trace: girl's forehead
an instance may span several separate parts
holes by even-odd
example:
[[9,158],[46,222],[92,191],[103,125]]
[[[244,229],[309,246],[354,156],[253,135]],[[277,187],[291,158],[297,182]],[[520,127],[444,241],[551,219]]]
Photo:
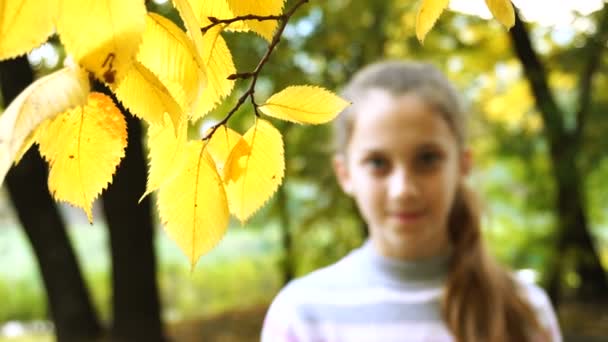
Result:
[[420,96],[414,93],[407,93],[399,95],[393,95],[386,91],[373,89],[369,91],[360,101],[354,103],[355,107],[354,113],[355,113],[354,121],[355,127],[363,128],[366,126],[389,126],[386,128],[393,128],[413,125],[420,126],[436,126],[439,121],[446,121],[443,117],[432,105],[428,103]]
[[396,147],[409,147],[416,145],[437,143],[442,144],[457,144],[456,138],[442,114],[416,94],[411,93],[395,96],[385,91],[380,90],[369,92],[356,106],[353,120],[353,131],[351,137],[351,143],[360,146],[376,146],[380,148],[384,145]]
[[366,112],[370,110],[370,109],[383,110],[390,106],[395,105],[393,103],[397,98],[405,95],[396,96],[385,90],[380,88],[371,88],[363,92],[359,98],[353,99],[353,105],[357,108],[356,112]]

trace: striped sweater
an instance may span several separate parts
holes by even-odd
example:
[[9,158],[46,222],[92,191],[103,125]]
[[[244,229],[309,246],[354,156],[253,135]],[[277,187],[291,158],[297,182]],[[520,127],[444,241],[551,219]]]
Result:
[[[353,251],[337,263],[293,281],[280,292],[271,305],[265,319],[262,334],[262,342],[424,342],[451,342],[453,338],[441,318],[440,303],[448,268],[448,258],[443,256],[412,262],[395,261],[380,256],[368,240],[361,248]],[[535,309],[543,326],[550,332],[553,342],[561,342],[561,336],[555,315],[547,296],[538,286],[522,283],[522,288]]]

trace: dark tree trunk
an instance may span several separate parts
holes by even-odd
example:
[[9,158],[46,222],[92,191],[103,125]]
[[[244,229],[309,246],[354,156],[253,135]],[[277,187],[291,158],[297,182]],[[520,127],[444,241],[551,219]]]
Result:
[[[585,214],[584,200],[581,191],[583,185],[580,179],[578,170],[572,160],[575,160],[576,152],[573,147],[569,147],[566,140],[562,145],[561,153],[553,156],[553,162],[557,184],[557,188],[558,236],[557,249],[561,255],[574,260],[574,270],[580,275],[581,283],[576,295],[579,299],[590,302],[607,299],[608,293],[608,284],[605,273],[599,258],[599,254],[589,231],[588,221]],[[563,265],[558,265],[557,272],[554,272],[549,281],[549,293],[559,300],[561,281],[566,270]],[[566,258],[558,258],[562,260]]]
[[[544,133],[549,145],[553,174],[557,190],[557,199],[555,204],[556,216],[558,220],[556,249],[560,255],[574,259],[574,267],[582,280],[576,296],[584,300],[592,300],[605,299],[608,293],[608,281],[589,231],[588,221],[585,213],[584,196],[581,191],[583,187],[576,161],[580,149],[582,133],[590,99],[593,74],[599,63],[596,59],[599,58],[608,28],[608,9],[605,8],[600,27],[595,37],[591,37],[588,44],[590,52],[581,83],[580,109],[577,114],[578,128],[571,132],[567,131],[564,124],[564,114],[558,106],[548,86],[546,71],[531,43],[529,33],[518,15],[515,26],[511,29],[510,34],[516,54],[522,64],[525,75],[529,82],[538,108],[543,119]],[[549,294],[556,303],[559,299],[560,291],[564,268],[563,262],[566,258],[557,257],[552,265],[549,288]]]
[[[145,191],[147,175],[146,159],[144,155],[142,140],[142,128],[139,120],[129,114],[125,114],[128,125],[128,144],[125,157],[122,161],[114,177],[112,184],[103,196],[104,211],[109,228],[112,260],[113,314],[112,336],[115,341],[143,341],[152,342],[165,340],[162,325],[156,273],[156,263],[154,247],[154,234],[150,196],[138,204],[138,199]],[[123,109],[123,113],[128,113]]]
[[[36,150],[30,149],[17,166],[11,169],[5,180],[11,199],[21,223],[33,248],[42,277],[47,296],[49,310],[55,326],[55,333],[58,341],[92,341],[101,337],[102,331],[83,280],[82,275],[64,225],[55,204],[48,191],[46,169],[45,164]],[[30,64],[24,56],[16,59],[0,62],[0,76],[2,87],[2,94],[7,104],[17,96],[34,79]]]
[[[291,217],[289,209],[289,196],[287,190],[287,184],[289,176],[289,165],[286,163],[285,176],[281,185],[277,191],[277,195],[275,204],[279,221],[281,238],[281,243],[283,251],[283,257],[280,261],[279,269],[282,274],[282,283],[285,285],[294,278],[296,262],[292,238],[293,230]],[[284,141],[288,141],[290,134],[294,127],[292,123],[283,122],[278,126],[283,136]],[[289,155],[289,144],[285,144],[285,155]]]
[[285,184],[284,184],[278,188],[277,201],[282,236],[281,237],[284,254],[284,257],[282,261],[283,285],[286,284],[294,278],[295,274],[294,268],[295,264],[293,248],[291,223],[290,214],[288,208],[288,196]]

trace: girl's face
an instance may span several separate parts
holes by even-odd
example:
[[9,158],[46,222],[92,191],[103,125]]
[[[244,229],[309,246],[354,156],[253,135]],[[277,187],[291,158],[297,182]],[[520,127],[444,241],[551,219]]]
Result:
[[407,94],[395,97],[382,90],[372,90],[357,106],[351,137],[345,153],[335,159],[336,174],[343,190],[354,198],[362,215],[368,226],[372,242],[383,256],[405,259],[423,258],[441,253],[448,245],[447,220],[458,187],[470,169],[470,153],[460,148],[456,138],[448,124],[442,116],[415,94]]

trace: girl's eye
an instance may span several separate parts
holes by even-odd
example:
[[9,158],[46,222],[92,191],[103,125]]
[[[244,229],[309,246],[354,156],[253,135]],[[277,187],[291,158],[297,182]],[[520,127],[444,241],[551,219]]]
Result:
[[383,170],[387,168],[388,166],[388,162],[385,158],[379,157],[371,157],[367,159],[366,163],[374,170]]
[[431,151],[425,151],[418,156],[418,161],[420,166],[423,167],[429,167],[433,166],[438,162],[441,160],[441,154],[437,152]]

